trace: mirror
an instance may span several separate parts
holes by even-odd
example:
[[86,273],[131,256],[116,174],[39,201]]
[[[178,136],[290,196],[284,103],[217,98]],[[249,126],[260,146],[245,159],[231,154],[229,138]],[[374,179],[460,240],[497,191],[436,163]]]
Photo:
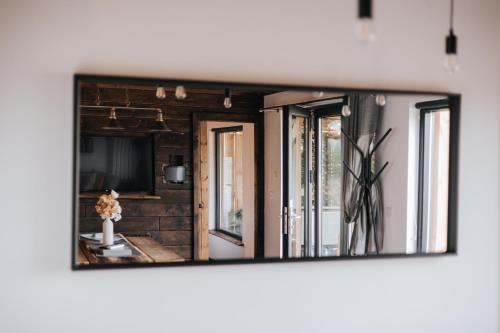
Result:
[[178,265],[244,262],[268,262],[447,254],[456,252],[456,210],[458,127],[460,95],[426,92],[374,91],[346,89],[258,85],[75,75],[75,207],[73,268],[128,267],[147,265]]

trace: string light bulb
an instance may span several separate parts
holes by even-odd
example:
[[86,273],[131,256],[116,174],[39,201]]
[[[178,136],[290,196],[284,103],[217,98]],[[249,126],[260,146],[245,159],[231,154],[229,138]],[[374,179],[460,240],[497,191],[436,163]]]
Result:
[[180,85],[179,84],[176,88],[175,93],[175,97],[179,100],[184,100],[186,97],[187,96],[186,91],[184,86]]
[[223,104],[226,109],[228,109],[232,107],[231,94],[231,90],[226,88],[224,91],[225,99],[224,97],[224,102]]
[[165,99],[166,97],[166,92],[165,88],[161,85],[158,85],[156,91],[156,97],[161,100]]
[[374,42],[376,38],[373,24],[372,5],[372,0],[358,0],[358,21],[356,25],[355,31],[357,39],[362,43],[366,44]]

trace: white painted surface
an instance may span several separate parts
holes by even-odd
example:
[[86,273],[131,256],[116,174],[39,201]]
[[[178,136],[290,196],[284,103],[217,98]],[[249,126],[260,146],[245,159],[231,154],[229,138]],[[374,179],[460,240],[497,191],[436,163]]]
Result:
[[[0,332],[88,332],[93,329],[112,332],[158,331],[181,332],[242,332],[308,332],[379,333],[498,332],[499,296],[499,199],[498,130],[500,59],[498,39],[500,4],[497,0],[456,1],[456,32],[459,38],[461,71],[453,78],[441,70],[449,2],[430,0],[388,0],[375,2],[377,42],[368,47],[359,44],[353,36],[356,1],[242,1],[226,0],[204,1],[4,1],[0,3],[0,176],[0,223],[0,249],[4,254],[0,273]],[[82,272],[70,272],[72,173],[72,76],[75,72],[198,79],[409,89],[448,90],[462,93],[458,256],[434,258],[361,260],[335,262],[115,270]],[[227,308],[227,300],[236,290],[242,302]],[[219,321],[221,306],[225,311],[223,326]],[[21,247],[17,236],[24,236]]]
[[382,253],[414,253],[416,249],[416,234],[418,191],[418,159],[419,149],[418,145],[419,125],[419,111],[414,107],[415,103],[445,98],[443,97],[429,96],[390,95],[386,96],[386,104],[381,114],[377,140],[381,138],[389,128],[393,129],[384,142],[380,145],[375,155],[377,162],[377,171],[386,161],[390,163],[380,177],[383,190],[383,196],[385,213],[384,218],[384,240]]
[[282,257],[282,223],[281,212],[283,204],[282,191],[282,122],[281,111],[264,113],[264,135],[265,139],[264,164],[265,171],[264,192],[265,192],[264,205],[265,209],[264,214],[264,244],[265,256],[269,258],[274,257]]

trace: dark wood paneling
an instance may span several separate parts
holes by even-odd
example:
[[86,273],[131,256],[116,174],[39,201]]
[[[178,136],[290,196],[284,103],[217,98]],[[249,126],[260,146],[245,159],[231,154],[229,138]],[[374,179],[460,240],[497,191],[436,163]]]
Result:
[[[193,113],[209,115],[205,119],[219,119],[221,113],[226,113],[226,121],[237,120],[254,120],[263,102],[262,94],[258,92],[236,90],[232,92],[232,107],[229,111],[223,108],[224,91],[220,89],[187,89],[187,99],[180,101],[175,99],[172,87],[167,87],[167,98],[159,101],[155,96],[155,86],[129,86],[128,93],[130,106],[157,108],[161,108],[166,124],[174,131],[154,134],[155,164],[155,195],[161,198],[157,200],[131,200],[119,199],[123,209],[123,219],[115,225],[115,230],[127,236],[149,236],[187,258],[192,258],[193,220],[193,177],[192,172],[193,140],[192,125]],[[81,108],[81,133],[90,135],[152,135],[147,133],[141,134],[136,128],[138,119],[144,119],[146,125],[154,120],[157,112],[144,110],[118,110],[117,114],[120,121],[128,130],[117,132],[104,131],[100,128],[107,122],[108,110],[99,109]],[[102,222],[95,212],[96,199],[81,199],[79,211],[81,232],[100,232]],[[186,168],[186,182],[182,184],[163,183],[162,165],[169,164],[170,155],[183,155]],[[126,106],[126,85],[105,84],[99,88],[102,105]],[[80,104],[85,105],[95,105],[97,90],[95,83],[82,85]]]
[[[117,232],[140,231],[159,231],[159,217],[125,217],[118,222],[114,223],[114,231]],[[89,217],[87,218],[80,218],[80,232],[102,232],[102,219],[99,217]]]
[[192,222],[192,217],[160,217],[160,231],[173,230],[192,230],[193,223]]

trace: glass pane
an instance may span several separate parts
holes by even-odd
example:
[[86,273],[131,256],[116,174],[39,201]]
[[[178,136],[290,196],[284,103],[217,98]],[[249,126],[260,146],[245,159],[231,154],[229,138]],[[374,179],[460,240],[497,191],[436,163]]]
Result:
[[241,130],[240,132],[227,132],[219,134],[219,157],[218,169],[219,175],[219,228],[230,233],[241,236],[241,229],[243,213],[243,195],[242,172],[242,138],[243,136]]
[[289,228],[288,246],[289,248],[288,252],[290,257],[300,257],[304,256],[305,215],[305,185],[305,170],[307,170],[306,159],[307,150],[306,143],[306,118],[293,116],[291,120],[290,129],[289,184],[289,219],[290,223]]
[[450,119],[450,113],[448,109],[425,113],[424,148],[424,160],[422,218],[422,250],[425,252],[445,252],[447,248],[448,195],[449,165]]
[[320,174],[321,192],[319,193],[321,206],[321,256],[331,256],[340,255],[341,221],[341,216],[340,212],[341,202],[342,158],[341,133],[341,118],[337,116],[333,117],[320,118],[320,163]]

